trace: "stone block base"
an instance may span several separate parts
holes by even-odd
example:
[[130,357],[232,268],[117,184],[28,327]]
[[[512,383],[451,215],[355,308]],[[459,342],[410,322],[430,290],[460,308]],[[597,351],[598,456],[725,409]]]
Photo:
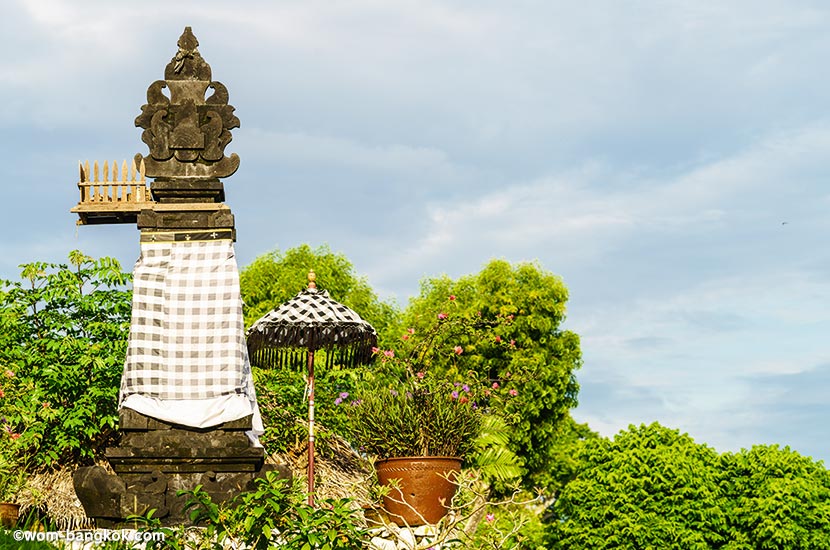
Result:
[[251,416],[203,430],[166,423],[124,408],[120,415],[122,439],[118,447],[107,449],[106,455],[116,475],[99,466],[79,468],[73,477],[75,489],[88,517],[94,518],[98,527],[112,527],[121,523],[130,515],[144,515],[151,509],[157,509],[154,515],[166,525],[178,525],[188,522],[184,509],[186,498],[176,495],[179,490],[191,490],[200,484],[216,503],[227,501],[242,492],[254,489],[254,480],[265,475],[266,471],[278,470],[280,477],[291,478],[289,468],[264,464],[264,449],[252,446],[244,432],[251,429]]

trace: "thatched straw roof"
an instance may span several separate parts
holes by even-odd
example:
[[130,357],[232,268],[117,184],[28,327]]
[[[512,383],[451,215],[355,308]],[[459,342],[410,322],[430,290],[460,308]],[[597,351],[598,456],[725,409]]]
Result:
[[[86,515],[82,506],[75,493],[72,477],[74,469],[63,467],[54,471],[34,474],[28,479],[24,488],[17,496],[17,503],[21,505],[20,513],[23,518],[33,509],[37,509],[55,523],[55,527],[59,530],[73,530],[91,528],[93,523]],[[111,471],[107,462],[100,465]]]
[[[315,458],[315,491],[319,499],[332,498],[352,498],[359,507],[370,503],[369,488],[374,477],[374,471],[370,462],[358,455],[341,437],[330,433],[327,452],[323,455],[318,454]],[[294,477],[307,477],[308,455],[308,442],[302,442],[284,455],[276,455],[275,459],[290,466]]]

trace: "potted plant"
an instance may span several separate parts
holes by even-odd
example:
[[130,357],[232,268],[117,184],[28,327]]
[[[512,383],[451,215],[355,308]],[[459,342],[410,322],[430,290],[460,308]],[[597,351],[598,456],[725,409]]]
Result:
[[375,465],[380,485],[390,487],[389,493],[384,496],[384,507],[393,520],[401,520],[410,525],[436,523],[445,515],[456,488],[453,482],[481,429],[482,411],[474,400],[469,385],[452,383],[419,371],[415,376],[392,383],[380,384],[365,388],[356,400],[350,402],[352,421],[352,439],[361,452],[376,458]]
[[478,319],[457,318],[441,312],[434,327],[420,335],[408,328],[398,351],[374,349],[380,360],[372,381],[348,402],[339,399],[339,404],[349,407],[351,441],[359,451],[374,458],[379,484],[390,488],[384,498],[384,508],[392,519],[414,525],[437,522],[446,514],[457,487],[453,481],[460,472],[463,461],[474,449],[475,442],[480,434],[489,394],[489,381],[477,381],[470,373],[463,375],[463,347],[450,342],[466,340],[493,326]]

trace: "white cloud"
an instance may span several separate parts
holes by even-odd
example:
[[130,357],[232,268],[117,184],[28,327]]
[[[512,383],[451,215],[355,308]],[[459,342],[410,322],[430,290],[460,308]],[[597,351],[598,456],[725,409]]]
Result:
[[[765,377],[809,373],[818,365],[830,363],[830,356],[821,336],[830,328],[830,313],[822,306],[830,295],[830,282],[815,279],[798,272],[788,271],[776,273],[764,272],[723,279],[707,280],[694,287],[681,289],[673,296],[641,297],[605,307],[597,306],[586,318],[571,305],[571,327],[581,335],[586,367],[577,375],[584,383],[581,395],[590,407],[578,411],[587,418],[600,417],[618,429],[632,422],[656,420],[688,431],[723,450],[732,450],[753,444],[764,430],[759,424],[761,417],[770,424],[766,428],[781,430],[779,416],[769,414],[770,403],[781,401],[783,389],[762,383]],[[661,404],[632,403],[624,397],[627,388],[640,388],[662,397]],[[610,383],[618,390],[602,402],[592,402],[590,393],[597,383]],[[632,346],[631,341],[657,341],[653,346]],[[718,327],[724,317],[728,325]],[[689,322],[699,316],[700,322]]]
[[[711,235],[713,248],[743,246],[729,238],[729,231],[742,231],[742,223],[761,223],[774,230],[780,229],[776,209],[792,211],[794,196],[785,182],[801,173],[810,174],[824,163],[825,150],[830,149],[830,128],[818,126],[773,136],[734,156],[712,162],[665,180],[628,174],[615,175],[609,167],[593,164],[553,177],[542,178],[528,183],[515,183],[479,196],[455,196],[440,203],[433,203],[427,211],[430,221],[418,243],[399,249],[398,258],[387,268],[405,271],[423,262],[452,264],[461,250],[476,249],[485,241],[492,254],[511,256],[537,250],[539,254],[585,265],[595,262],[622,246],[646,238],[671,248],[673,239],[682,239],[691,235]],[[820,200],[825,192],[810,181],[800,189],[798,200]]]
[[443,172],[449,175],[457,168],[449,160],[446,152],[430,147],[415,147],[399,144],[371,145],[340,137],[315,135],[299,132],[270,132],[255,129],[247,131],[244,140],[247,153],[266,157],[277,166],[321,163],[334,166],[344,165],[373,170],[379,170],[406,173],[414,170],[421,171],[426,170]]
[[[388,247],[396,252],[368,270],[373,280],[383,282],[404,273],[473,272],[489,257],[500,254],[514,260],[539,257],[546,266],[562,265],[577,277],[564,281],[573,289],[580,287],[579,275],[602,268],[606,278],[620,278],[614,297],[601,302],[572,297],[568,326],[581,335],[586,364],[578,376],[584,383],[577,416],[608,435],[633,423],[657,421],[680,428],[725,450],[753,443],[762,413],[755,404],[762,394],[774,400],[775,389],[757,387],[752,376],[806,372],[829,358],[820,334],[830,326],[830,315],[824,306],[830,297],[830,280],[804,268],[815,256],[799,242],[802,230],[781,226],[777,210],[802,211],[797,226],[815,223],[802,207],[824,196],[823,186],[814,180],[816,171],[821,173],[830,130],[819,125],[777,134],[734,156],[716,160],[665,180],[628,174],[617,177],[601,164],[451,202],[433,204],[425,210],[430,221],[419,239],[409,246]],[[661,251],[674,249],[668,257],[686,257],[696,271],[680,274],[680,265],[654,263]],[[594,402],[590,393],[598,383],[614,386],[609,399]],[[620,277],[640,262],[653,266],[634,278]],[[804,185],[794,191],[781,181],[804,174]]]

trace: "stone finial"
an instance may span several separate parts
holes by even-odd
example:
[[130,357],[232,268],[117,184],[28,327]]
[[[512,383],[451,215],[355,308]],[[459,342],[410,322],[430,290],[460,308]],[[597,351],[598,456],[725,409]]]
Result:
[[316,275],[313,269],[309,271],[308,276],[308,288],[311,289],[316,289]]
[[[211,69],[198,52],[198,42],[190,27],[186,27],[178,42],[179,49],[165,69],[165,79],[154,82],[147,90],[147,104],[142,106],[142,112],[135,120],[136,126],[143,128],[142,139],[149,147],[149,156],[136,155],[136,165],[144,160],[147,177],[167,179],[213,179],[227,177],[233,174],[239,166],[239,158],[236,154],[226,157],[223,151],[232,138],[230,130],[240,127],[239,119],[233,114],[235,108],[229,104],[229,93],[224,85],[211,79]],[[208,88],[214,91],[207,99]]]
[[194,80],[211,81],[211,68],[203,59],[198,51],[198,41],[192,32],[191,27],[187,26],[177,43],[179,50],[166,67],[164,76],[166,80]]

